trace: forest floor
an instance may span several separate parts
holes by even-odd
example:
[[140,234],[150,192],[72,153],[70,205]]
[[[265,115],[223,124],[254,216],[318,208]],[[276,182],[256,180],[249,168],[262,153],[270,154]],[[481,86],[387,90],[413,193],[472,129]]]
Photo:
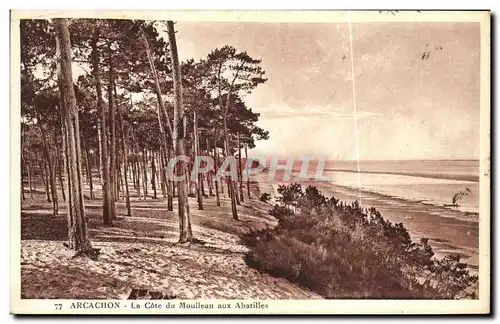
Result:
[[247,248],[241,242],[239,236],[249,230],[276,225],[275,219],[268,215],[269,205],[258,200],[261,189],[254,183],[252,187],[252,200],[247,199],[238,206],[239,222],[231,218],[230,201],[226,194],[221,194],[221,207],[216,206],[215,197],[204,198],[204,210],[199,210],[195,198],[190,198],[193,234],[200,242],[188,244],[178,244],[178,224],[176,198],[173,211],[167,211],[166,201],[159,192],[158,199],[139,200],[136,196],[131,198],[132,216],[126,216],[125,202],[121,200],[116,203],[117,215],[112,227],[102,225],[102,202],[98,200],[86,200],[86,211],[89,218],[89,232],[92,246],[101,250],[96,261],[86,257],[74,257],[75,253],[63,245],[67,239],[67,225],[63,201],[58,216],[53,216],[51,206],[40,191],[33,200],[28,195],[22,206],[21,217],[21,298],[50,299],[256,299],[308,299],[321,297],[282,278],[276,278],[251,268],[243,261]]

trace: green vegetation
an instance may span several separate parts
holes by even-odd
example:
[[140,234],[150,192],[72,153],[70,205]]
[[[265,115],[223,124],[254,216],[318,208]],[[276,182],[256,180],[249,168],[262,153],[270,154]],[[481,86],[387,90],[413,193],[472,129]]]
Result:
[[470,274],[465,263],[460,262],[460,256],[453,254],[437,260],[427,239],[422,239],[418,242],[413,242],[407,230],[402,223],[394,224],[384,219],[378,211],[372,208],[366,210],[361,208],[357,202],[345,204],[334,198],[326,198],[316,187],[310,186],[304,190],[297,184],[279,186],[277,201],[269,213],[278,219],[279,223],[276,227],[250,232],[243,237],[244,242],[250,247],[250,251],[246,256],[246,261],[250,266],[307,287],[327,298],[426,298],[446,299],[477,298],[475,287],[478,277]]

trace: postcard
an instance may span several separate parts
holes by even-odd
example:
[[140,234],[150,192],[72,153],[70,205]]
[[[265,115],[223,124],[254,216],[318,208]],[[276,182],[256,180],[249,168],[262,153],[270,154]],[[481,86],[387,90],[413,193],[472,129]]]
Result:
[[145,11],[34,11],[12,10],[11,15],[11,205],[10,224],[11,314],[164,314],[489,314],[490,306],[490,11]]

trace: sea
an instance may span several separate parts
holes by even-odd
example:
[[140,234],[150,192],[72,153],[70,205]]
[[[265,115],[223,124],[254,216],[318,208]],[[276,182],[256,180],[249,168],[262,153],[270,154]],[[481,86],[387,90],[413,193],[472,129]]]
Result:
[[[307,170],[307,178],[299,178],[299,174],[304,166],[304,162],[295,160],[290,177],[286,178],[282,170],[278,170],[273,178],[269,177],[271,183],[299,182],[314,185],[326,189],[330,186],[341,187],[358,192],[361,199],[367,193],[383,196],[398,202],[405,201],[438,207],[445,211],[451,211],[454,216],[470,220],[478,220],[479,208],[479,160],[407,160],[389,161],[377,160],[347,161],[327,160],[322,162],[310,161]],[[459,199],[454,203],[453,199],[455,195],[461,193]],[[284,165],[287,161],[279,161],[279,165]]]
[[[404,161],[359,161],[359,167],[357,161],[328,161],[325,166],[325,174],[332,179],[334,184],[386,196],[439,207],[449,210],[461,212],[463,217],[472,220],[476,219],[479,212],[479,160],[406,160]],[[464,193],[454,205],[453,196],[460,192]]]

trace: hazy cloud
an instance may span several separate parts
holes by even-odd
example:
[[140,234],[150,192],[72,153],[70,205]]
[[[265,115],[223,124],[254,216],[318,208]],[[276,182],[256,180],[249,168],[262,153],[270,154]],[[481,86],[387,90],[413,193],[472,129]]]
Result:
[[[357,125],[353,116],[354,109],[348,23],[188,23],[179,22],[177,26],[180,56],[184,58],[190,57],[201,58],[214,48],[229,44],[246,51],[253,57],[260,58],[269,80],[244,99],[254,111],[261,113],[260,125],[270,131],[270,140],[257,143],[256,153],[279,152],[286,154],[319,154],[342,159],[349,159],[355,156],[355,124],[358,130],[360,157],[368,159],[407,158],[477,158],[479,154],[479,73],[480,31],[478,23],[371,23],[353,24],[353,58],[357,113]],[[428,59],[421,59],[424,52],[430,52]]]

